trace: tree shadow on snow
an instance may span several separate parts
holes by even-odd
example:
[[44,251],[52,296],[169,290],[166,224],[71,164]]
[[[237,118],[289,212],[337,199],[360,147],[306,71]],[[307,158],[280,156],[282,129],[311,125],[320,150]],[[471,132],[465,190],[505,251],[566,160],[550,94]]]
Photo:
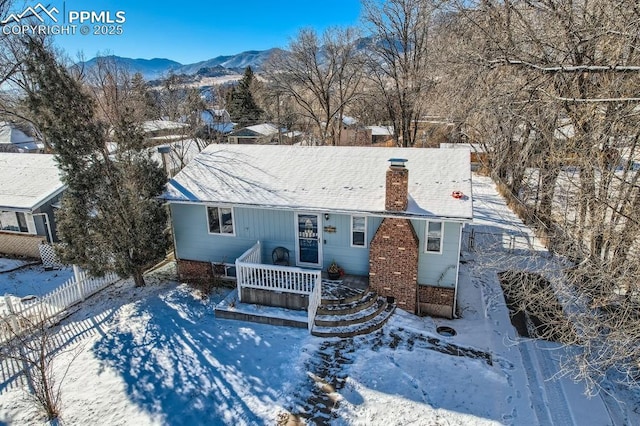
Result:
[[287,393],[287,375],[295,356],[286,343],[289,337],[293,344],[306,335],[306,330],[268,326],[228,320],[216,320],[213,313],[213,304],[196,301],[188,291],[179,288],[175,291],[152,296],[136,303],[134,312],[94,345],[93,350],[99,360],[118,371],[126,383],[129,398],[154,416],[160,417],[163,423],[172,425],[187,424],[259,424],[265,421],[264,416],[275,416]]

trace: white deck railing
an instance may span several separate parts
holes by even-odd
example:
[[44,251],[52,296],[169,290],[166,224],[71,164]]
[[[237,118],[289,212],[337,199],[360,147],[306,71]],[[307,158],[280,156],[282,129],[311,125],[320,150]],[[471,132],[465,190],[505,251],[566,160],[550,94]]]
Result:
[[322,291],[321,286],[321,278],[319,275],[317,279],[317,284],[314,288],[312,292],[309,296],[308,313],[308,328],[309,332],[312,332],[318,308],[320,306],[321,302]]
[[309,330],[311,330],[321,298],[321,271],[300,268],[275,265],[262,264],[262,248],[259,240],[257,243],[236,259],[236,270],[238,299],[241,303],[242,288],[249,288],[308,295],[309,299],[308,313],[309,321]]

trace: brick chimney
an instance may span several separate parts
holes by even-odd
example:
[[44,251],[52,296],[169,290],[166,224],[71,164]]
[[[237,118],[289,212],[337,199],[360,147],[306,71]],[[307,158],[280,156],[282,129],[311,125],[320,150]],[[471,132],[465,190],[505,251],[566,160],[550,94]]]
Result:
[[[414,229],[410,220],[399,217],[385,217],[379,227],[371,242],[369,254],[370,271],[369,275],[371,288],[380,295],[394,298],[397,306],[411,313],[415,313],[417,306],[417,282],[419,249],[419,241]],[[408,170],[405,166],[406,159],[391,159],[391,164],[386,173],[385,208],[388,212],[400,212],[406,210],[408,203]]]
[[385,210],[390,211],[402,211],[406,210],[408,203],[408,169],[405,167],[406,159],[393,158],[389,160],[391,164],[386,173],[385,206]]

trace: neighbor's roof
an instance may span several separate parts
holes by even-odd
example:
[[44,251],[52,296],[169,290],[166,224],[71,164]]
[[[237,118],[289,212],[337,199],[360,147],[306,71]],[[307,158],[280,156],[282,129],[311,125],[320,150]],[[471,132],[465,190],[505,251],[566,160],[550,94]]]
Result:
[[266,123],[264,124],[260,124],[246,127],[246,129],[248,129],[255,132],[265,136],[269,136],[278,133],[278,128],[272,124]]
[[[385,213],[385,177],[390,158],[406,158],[409,172],[409,206],[405,214],[420,217],[438,217],[467,220],[472,218],[471,177],[469,162],[469,150],[459,149],[442,150],[437,149],[309,146],[238,145],[210,145],[169,182],[164,198],[170,201],[199,202],[287,209],[303,209],[325,211]],[[460,191],[467,196],[457,200],[452,197],[453,191]]]
[[178,122],[166,120],[149,120],[142,123],[142,130],[145,132],[149,132],[169,130],[173,130],[182,129],[188,125],[185,123]]
[[30,211],[37,208],[45,202],[62,191],[64,186],[60,179],[60,173],[54,160],[53,155],[43,154],[0,153],[0,209],[6,209]]
[[372,136],[393,136],[393,126],[366,126],[365,129],[370,129],[372,132]]
[[0,122],[0,144],[12,144],[22,151],[30,151],[42,148],[38,142],[33,138],[29,136],[9,123],[5,122]]

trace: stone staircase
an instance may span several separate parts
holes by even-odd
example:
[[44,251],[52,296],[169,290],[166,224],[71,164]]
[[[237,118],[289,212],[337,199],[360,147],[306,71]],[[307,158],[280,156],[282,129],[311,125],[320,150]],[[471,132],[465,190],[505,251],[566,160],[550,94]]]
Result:
[[367,334],[379,329],[385,324],[395,310],[395,304],[388,303],[386,298],[380,297],[374,292],[368,289],[364,289],[336,286],[332,288],[331,283],[323,283],[323,293],[321,305],[318,309],[313,329],[310,334],[320,337],[350,337]]

